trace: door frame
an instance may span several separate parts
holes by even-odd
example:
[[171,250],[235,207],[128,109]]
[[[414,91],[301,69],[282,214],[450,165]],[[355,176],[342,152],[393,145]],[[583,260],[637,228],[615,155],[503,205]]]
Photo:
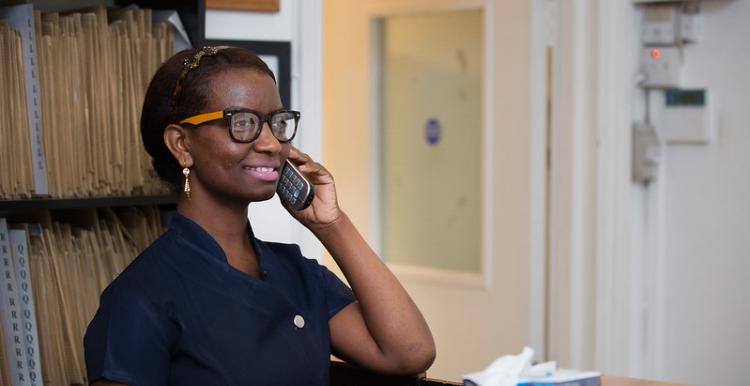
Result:
[[662,301],[658,278],[662,269],[663,242],[660,209],[663,196],[660,181],[642,191],[651,210],[644,218],[645,225],[634,224],[635,199],[633,194],[639,194],[631,176],[631,127],[637,105],[635,77],[637,70],[638,35],[635,26],[636,10],[631,2],[568,0],[559,2],[559,44],[556,57],[556,80],[553,150],[553,199],[552,266],[550,272],[550,323],[549,335],[551,356],[564,366],[639,377],[655,377],[659,367],[660,332],[663,317],[659,305]]
[[[299,132],[299,146],[314,159],[325,165],[323,142],[324,132],[323,121],[323,58],[324,54],[323,39],[323,0],[297,0],[298,6],[294,7],[295,13],[293,19],[297,22],[296,39],[299,44],[292,44],[292,104],[300,107],[305,116],[305,129]],[[322,264],[324,260],[323,247],[319,240],[308,230],[294,220],[294,227],[293,231],[303,253],[307,258],[313,258]]]

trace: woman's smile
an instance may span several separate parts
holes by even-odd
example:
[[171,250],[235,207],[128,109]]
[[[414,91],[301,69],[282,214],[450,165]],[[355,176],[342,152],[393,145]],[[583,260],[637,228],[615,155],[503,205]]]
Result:
[[243,166],[243,170],[252,176],[260,180],[268,182],[274,182],[278,180],[279,176],[279,167],[274,165],[275,166],[265,165],[256,165],[254,166]]

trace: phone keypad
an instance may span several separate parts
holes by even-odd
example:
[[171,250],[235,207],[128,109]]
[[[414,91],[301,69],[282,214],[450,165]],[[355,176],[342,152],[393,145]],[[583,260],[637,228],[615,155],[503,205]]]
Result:
[[301,197],[305,184],[301,177],[288,168],[284,168],[278,188],[279,194],[286,198],[291,206],[297,208],[303,208],[310,204],[307,203],[301,203],[302,200],[306,199],[306,197]]

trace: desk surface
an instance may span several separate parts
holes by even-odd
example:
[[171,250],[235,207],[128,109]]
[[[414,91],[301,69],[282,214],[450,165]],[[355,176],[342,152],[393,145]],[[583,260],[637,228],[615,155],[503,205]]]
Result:
[[[636,379],[624,377],[602,375],[601,380],[601,386],[678,386],[677,384],[653,381]],[[426,379],[420,385],[437,386],[454,386],[462,385],[462,383],[442,381],[431,379]]]
[[603,375],[601,385],[604,386],[678,386],[678,384],[644,380],[614,376],[609,376]]
[[[368,371],[339,361],[335,360],[331,362],[331,385],[334,386],[442,386],[461,386],[462,382],[432,379],[422,374],[418,376],[389,376],[377,374]],[[624,377],[603,375],[601,378],[601,386],[678,386],[677,384],[643,380]]]

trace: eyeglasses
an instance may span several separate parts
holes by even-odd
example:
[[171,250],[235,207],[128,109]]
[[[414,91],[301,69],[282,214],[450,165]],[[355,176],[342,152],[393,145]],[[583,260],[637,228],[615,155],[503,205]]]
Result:
[[263,125],[267,122],[275,138],[282,143],[290,142],[294,137],[296,133],[300,116],[300,112],[291,110],[279,110],[266,115],[250,109],[238,108],[230,108],[224,110],[196,115],[182,120],[178,123],[185,123],[197,126],[215,120],[224,119],[228,124],[230,136],[234,141],[242,143],[248,143],[257,139],[261,132]]

